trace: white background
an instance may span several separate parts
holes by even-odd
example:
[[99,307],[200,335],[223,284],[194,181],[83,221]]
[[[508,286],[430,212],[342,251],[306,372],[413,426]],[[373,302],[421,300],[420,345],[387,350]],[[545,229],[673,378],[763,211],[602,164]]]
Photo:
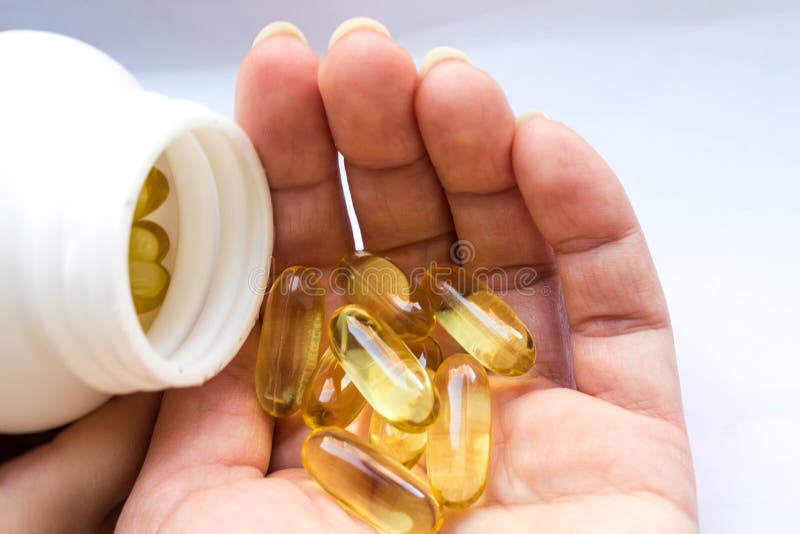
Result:
[[375,7],[376,2],[190,1],[0,1],[0,29],[20,27],[53,30],[86,40],[107,52],[129,68],[148,89],[201,101],[230,115],[237,65],[259,29],[271,20],[286,19],[298,24],[321,54],[335,25],[353,15],[370,15],[383,21],[418,62],[433,45],[456,45],[501,82],[516,112],[536,107],[580,132],[598,148],[623,180],[644,227],[669,300],[676,332],[683,391],[698,481],[701,522],[706,532],[796,532],[800,488],[799,311],[800,231],[800,2],[721,0],[656,2],[569,0],[436,2],[411,0]]

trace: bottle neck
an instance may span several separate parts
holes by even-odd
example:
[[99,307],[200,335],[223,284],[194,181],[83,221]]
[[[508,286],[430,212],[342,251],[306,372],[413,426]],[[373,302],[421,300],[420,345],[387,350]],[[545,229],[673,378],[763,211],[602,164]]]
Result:
[[[196,104],[169,99],[140,90],[130,90],[93,103],[90,114],[83,110],[81,122],[65,121],[70,131],[61,131],[63,143],[52,157],[59,164],[52,174],[42,174],[29,184],[26,198],[33,202],[23,226],[34,229],[30,260],[28,313],[38,321],[52,350],[77,377],[99,391],[114,393],[199,384],[212,377],[234,357],[255,321],[262,295],[258,278],[266,276],[272,245],[272,211],[262,167],[246,135],[233,122]],[[175,254],[170,288],[156,318],[146,333],[140,325],[131,299],[128,269],[128,248],[134,205],[148,172],[160,157],[170,168],[171,193],[176,201],[176,224],[170,236]]]

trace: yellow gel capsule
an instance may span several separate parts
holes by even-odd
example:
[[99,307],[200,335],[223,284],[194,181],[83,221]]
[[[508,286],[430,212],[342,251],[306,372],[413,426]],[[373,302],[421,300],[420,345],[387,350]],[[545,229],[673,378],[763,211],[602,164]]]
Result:
[[170,281],[170,274],[164,267],[157,263],[137,261],[130,261],[129,266],[130,289],[136,312],[140,314],[154,310],[161,305],[166,295]]
[[169,193],[169,184],[167,179],[163,172],[154,167],[152,167],[139,194],[134,212],[133,220],[137,221],[154,211],[164,203]]
[[388,325],[396,334],[405,339],[419,339],[427,337],[434,327],[435,318],[427,295],[416,284],[413,290],[404,273],[396,266],[385,258],[365,252],[356,252],[342,258],[339,265],[341,274],[336,277],[336,284],[345,291],[345,295],[349,302],[363,306]]
[[432,423],[438,412],[438,404],[429,376],[422,365],[405,344],[387,325],[359,305],[347,305],[337,310],[329,322],[329,335],[332,349],[347,374],[370,405],[394,425],[405,431],[420,432]]
[[169,249],[169,238],[165,230],[157,224],[151,221],[139,221],[132,224],[129,246],[129,261],[138,261],[159,262],[164,259]]
[[478,277],[470,276],[463,268],[452,265],[440,264],[428,269],[421,283],[432,299],[439,323],[462,347],[488,369],[500,375],[515,376],[525,373],[532,367],[536,358],[535,343],[528,329],[516,313]]
[[296,266],[284,270],[274,283],[268,295],[259,342],[256,366],[256,393],[261,406],[266,411],[276,417],[284,417],[292,414],[299,408],[305,389],[317,363],[319,352],[324,309],[324,293],[317,270]]
[[442,510],[426,482],[401,464],[387,457],[360,438],[344,430],[333,428],[321,428],[311,433],[305,440],[302,450],[302,462],[306,470],[319,485],[347,509],[380,531],[391,534],[419,534],[436,532],[442,523]]
[[426,368],[434,372],[437,370],[443,360],[441,348],[437,342],[431,336],[418,341],[410,341],[406,344],[412,352]]
[[471,356],[464,354],[456,354],[446,359],[435,375],[435,386],[441,401],[441,414],[429,430],[426,452],[426,467],[431,484],[437,497],[445,506],[462,508],[471,505],[480,497],[486,485],[490,458],[491,428],[491,401],[488,377],[484,368]]
[[324,353],[319,362],[312,378],[305,390],[301,406],[303,418],[307,425],[312,429],[325,426],[334,426],[344,428],[353,421],[365,404],[365,400],[361,394],[344,371],[337,358],[329,348]]
[[369,440],[372,445],[383,453],[410,468],[416,464],[424,452],[427,441],[427,432],[411,433],[398,429],[378,413],[373,411],[370,422],[369,431]]

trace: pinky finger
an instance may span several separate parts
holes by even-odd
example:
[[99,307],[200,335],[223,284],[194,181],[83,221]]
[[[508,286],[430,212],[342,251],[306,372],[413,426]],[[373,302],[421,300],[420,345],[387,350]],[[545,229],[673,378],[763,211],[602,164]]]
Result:
[[674,349],[666,302],[640,226],[620,182],[603,160],[585,141],[563,125],[545,118],[537,118],[523,123],[518,129],[513,148],[513,163],[520,190],[536,224],[554,251],[556,267],[563,286],[565,306],[570,330],[575,379],[578,390],[627,408],[664,418],[682,424],[682,412]]

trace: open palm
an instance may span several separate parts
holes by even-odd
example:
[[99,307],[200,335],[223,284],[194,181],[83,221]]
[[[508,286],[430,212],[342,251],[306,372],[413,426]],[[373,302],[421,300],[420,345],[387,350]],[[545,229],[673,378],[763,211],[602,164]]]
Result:
[[[537,341],[539,360],[533,373],[513,380],[493,377],[493,449],[489,483],[482,501],[465,511],[447,513],[443,531],[553,532],[694,531],[696,526],[694,479],[681,405],[671,330],[664,298],[642,234],[621,185],[599,156],[567,127],[538,115],[518,125],[499,85],[452,50],[434,50],[418,72],[409,54],[372,22],[350,23],[322,60],[287,26],[275,25],[244,59],[237,87],[237,119],[253,139],[269,178],[275,212],[277,271],[294,264],[331,267],[353,245],[338,174],[337,150],[344,155],[353,201],[367,250],[388,256],[405,270],[450,258],[453,243],[460,242],[470,267],[495,267],[506,275],[498,290],[527,323]],[[147,459],[118,524],[121,531],[207,531],[344,532],[370,529],[344,511],[312,482],[299,463],[300,442],[307,432],[295,418],[277,424],[259,408],[252,387],[258,326],[238,356],[218,377],[201,387],[165,393]]]

